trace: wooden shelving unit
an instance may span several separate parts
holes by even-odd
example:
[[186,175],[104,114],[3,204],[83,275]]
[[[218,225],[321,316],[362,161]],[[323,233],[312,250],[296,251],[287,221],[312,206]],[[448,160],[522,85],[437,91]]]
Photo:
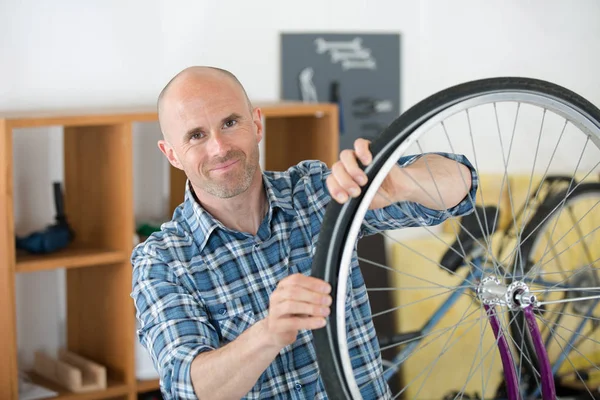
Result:
[[[138,394],[160,388],[158,380],[138,381],[135,376],[135,315],[133,303],[130,297],[132,273],[129,259],[133,245],[134,219],[133,188],[133,154],[132,127],[134,123],[158,121],[156,113],[152,109],[102,110],[33,113],[0,113],[0,355],[0,399],[18,399],[18,374],[15,285],[16,274],[66,268],[67,326],[67,349],[106,366],[109,377],[109,386],[106,390],[82,394],[68,393],[47,382],[36,379],[61,393],[55,399],[136,399]],[[64,131],[64,175],[65,211],[75,234],[75,240],[68,248],[50,255],[36,256],[16,252],[13,189],[13,136],[19,134],[19,128],[61,126]],[[338,158],[338,113],[336,105],[281,102],[257,104],[263,110],[265,129],[265,165],[267,169],[283,170],[303,159],[319,159],[330,165]],[[171,175],[171,210],[183,200],[185,177],[181,171],[173,169]]]

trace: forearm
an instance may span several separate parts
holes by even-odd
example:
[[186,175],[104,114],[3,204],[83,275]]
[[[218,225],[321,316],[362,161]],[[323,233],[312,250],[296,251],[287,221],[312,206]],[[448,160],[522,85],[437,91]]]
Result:
[[471,173],[468,167],[454,160],[435,154],[429,154],[423,156],[406,168],[398,168],[397,174],[402,183],[401,186],[408,189],[400,190],[400,200],[415,202],[432,209],[441,210],[452,208],[461,202],[468,194],[472,185]]
[[264,319],[254,325],[242,334],[234,341],[219,349],[199,354],[192,363],[191,370],[191,377],[195,392],[199,399],[239,399],[248,393],[255,384],[260,376],[272,362],[279,352],[279,348],[268,343],[266,337]]

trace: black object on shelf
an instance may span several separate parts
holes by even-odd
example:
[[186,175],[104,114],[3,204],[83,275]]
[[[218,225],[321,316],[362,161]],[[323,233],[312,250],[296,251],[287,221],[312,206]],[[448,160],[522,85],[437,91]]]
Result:
[[329,101],[338,105],[339,121],[339,130],[340,134],[344,134],[345,129],[344,128],[344,116],[342,104],[342,99],[340,93],[340,85],[339,81],[332,81],[330,84],[330,92]]
[[21,249],[34,254],[42,254],[54,252],[64,248],[72,241],[74,235],[68,223],[64,210],[64,204],[62,191],[60,182],[53,182],[55,209],[56,209],[55,224],[51,225],[40,231],[34,232],[25,237],[16,237],[16,245],[17,249]]
[[156,390],[154,391],[143,393],[138,395],[138,400],[163,400],[160,390]]

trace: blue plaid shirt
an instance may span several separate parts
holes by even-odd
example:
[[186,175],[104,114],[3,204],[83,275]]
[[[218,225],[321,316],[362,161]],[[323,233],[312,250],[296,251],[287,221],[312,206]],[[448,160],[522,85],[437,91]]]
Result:
[[[263,181],[269,203],[268,211],[256,235],[238,232],[227,228],[217,221],[196,202],[188,184],[184,203],[177,208],[172,220],[134,249],[132,256],[133,270],[133,289],[131,295],[135,303],[139,324],[138,337],[149,352],[159,373],[163,395],[169,399],[195,399],[190,373],[192,360],[200,353],[218,348],[236,339],[242,332],[267,315],[270,296],[281,279],[293,273],[311,274],[311,264],[326,206],[331,199],[324,181],[330,172],[322,162],[304,161],[284,172],[263,172]],[[327,399],[319,373],[311,331],[302,330],[293,344],[283,348],[244,398],[251,399]],[[355,361],[357,381],[365,399],[389,397],[389,388],[383,379],[380,353],[372,322],[368,296],[355,254],[349,285],[348,338],[350,352],[359,356]],[[448,214],[411,203],[402,210],[394,206],[367,212],[368,227],[362,233],[369,234],[373,230],[386,230],[409,226],[434,225],[442,222]],[[448,212],[452,215],[464,215],[472,210],[471,202],[466,199]],[[472,198],[477,190],[477,177],[470,163],[463,156],[445,155],[469,166],[472,172]],[[400,159],[401,166],[412,163],[417,156]]]

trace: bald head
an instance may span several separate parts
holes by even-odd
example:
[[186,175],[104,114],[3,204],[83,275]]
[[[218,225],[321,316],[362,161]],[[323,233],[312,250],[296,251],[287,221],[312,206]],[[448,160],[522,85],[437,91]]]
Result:
[[182,98],[189,95],[189,90],[197,90],[196,94],[199,96],[210,96],[215,87],[220,84],[233,84],[244,98],[250,111],[252,111],[252,104],[243,86],[234,74],[229,71],[215,67],[203,66],[192,66],[183,70],[173,77],[166,85],[159,94],[157,104],[159,122],[164,135],[166,136],[165,128],[163,123],[164,115],[170,111],[168,105],[175,104]]

